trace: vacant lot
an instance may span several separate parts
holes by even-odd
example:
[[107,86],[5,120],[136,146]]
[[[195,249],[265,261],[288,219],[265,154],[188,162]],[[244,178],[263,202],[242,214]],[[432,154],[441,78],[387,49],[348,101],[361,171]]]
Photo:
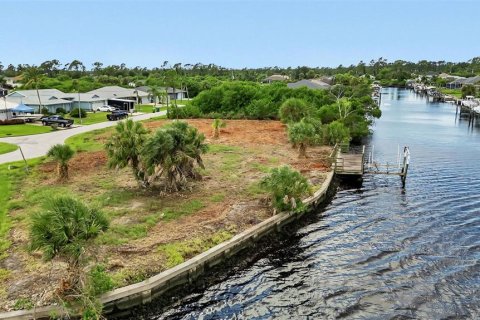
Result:
[[[102,147],[112,129],[101,130],[72,138],[68,141],[79,151],[71,162],[71,180],[64,184],[58,184],[55,175],[55,163],[44,162],[36,166],[32,172],[14,191],[8,203],[8,211],[10,230],[8,234],[9,248],[3,252],[3,258],[0,262],[0,304],[5,310],[13,308],[18,301],[29,300],[46,304],[53,300],[55,291],[66,272],[65,264],[58,260],[48,263],[42,261],[40,252],[29,253],[27,249],[29,239],[28,228],[31,214],[41,209],[41,204],[46,198],[60,194],[70,194],[102,209],[111,217],[111,228],[97,240],[94,250],[98,260],[91,263],[104,263],[116,286],[121,286],[140,281],[147,277],[171,267],[207,249],[260,222],[272,214],[266,200],[266,194],[259,186],[259,180],[273,167],[288,163],[308,177],[316,189],[320,186],[328,167],[327,155],[331,150],[325,146],[308,150],[310,158],[299,160],[296,151],[288,144],[284,125],[276,121],[228,121],[218,140],[211,138],[211,120],[190,120],[189,123],[196,127],[207,136],[210,149],[204,156],[205,170],[200,171],[204,179],[190,183],[188,190],[173,194],[165,194],[159,189],[146,190],[138,186],[128,169],[118,171],[107,169],[106,164],[107,159]],[[146,127],[153,131],[169,121],[163,120],[145,122]]]

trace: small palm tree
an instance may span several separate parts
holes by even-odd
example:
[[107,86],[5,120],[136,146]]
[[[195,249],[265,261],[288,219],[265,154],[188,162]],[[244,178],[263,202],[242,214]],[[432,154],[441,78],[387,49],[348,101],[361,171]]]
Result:
[[288,166],[282,166],[271,170],[268,176],[265,177],[261,182],[261,186],[270,192],[273,206],[274,206],[275,210],[282,211],[289,210],[299,211],[303,209],[303,204],[301,200],[302,196],[309,194],[311,191],[311,187],[307,179],[297,171]]
[[207,151],[207,146],[204,142],[205,138],[203,134],[199,133],[197,129],[189,125],[185,122],[177,121],[156,131],[154,135],[149,138],[142,150],[142,154],[149,177],[150,182],[162,176],[166,178],[165,189],[168,191],[177,191],[183,187],[188,178],[196,178],[200,176],[195,169],[195,164],[204,169],[201,155]]
[[116,127],[116,132],[113,134],[105,145],[109,159],[108,160],[108,164],[110,168],[120,169],[131,165],[136,180],[145,186],[146,184],[145,174],[140,157],[140,152],[146,140],[146,135],[148,132],[141,123],[128,119],[128,120],[119,122]]
[[215,118],[212,124],[212,127],[214,132],[213,134],[213,138],[219,138],[220,134],[220,128],[225,128],[226,126],[226,122],[220,119],[216,118],[216,120]]
[[43,251],[44,259],[50,260],[58,256],[63,259],[68,263],[70,278],[70,286],[75,287],[78,283],[83,257],[89,242],[108,229],[109,223],[105,214],[97,209],[91,208],[79,201],[70,197],[63,196],[48,200],[44,205],[43,210],[33,215],[30,233],[30,249]]
[[303,119],[299,122],[293,123],[288,126],[288,136],[289,140],[293,145],[298,146],[299,150],[299,158],[307,158],[306,151],[308,146],[314,145],[320,142],[321,138],[315,127],[309,119]]
[[63,144],[58,144],[51,147],[46,156],[52,157],[57,163],[57,168],[59,179],[63,181],[68,179],[69,173],[69,160],[73,157],[74,153],[73,149],[68,145]]

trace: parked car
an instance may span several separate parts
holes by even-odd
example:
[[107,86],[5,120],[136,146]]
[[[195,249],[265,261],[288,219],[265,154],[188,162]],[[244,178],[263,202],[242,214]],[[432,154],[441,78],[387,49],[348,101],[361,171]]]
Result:
[[96,110],[96,111],[107,112],[115,111],[116,109],[117,108],[107,105],[103,105],[105,106],[98,107]]
[[113,111],[109,114],[107,114],[107,119],[111,121],[119,120],[124,119],[128,117],[128,112],[123,110],[116,110],[114,111]]
[[74,121],[71,119],[66,119],[63,117],[59,115],[55,115],[51,116],[43,117],[41,119],[42,124],[46,126],[47,125],[57,124],[58,126],[65,127],[70,127],[73,123]]

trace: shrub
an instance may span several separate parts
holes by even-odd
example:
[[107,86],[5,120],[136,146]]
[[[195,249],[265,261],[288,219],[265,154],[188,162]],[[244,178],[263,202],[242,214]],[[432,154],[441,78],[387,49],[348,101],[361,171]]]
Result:
[[42,106],[41,113],[43,115],[50,115],[50,113],[48,109],[49,108],[43,107]]
[[290,98],[285,101],[281,106],[279,110],[279,115],[282,122],[287,123],[294,122],[298,122],[302,119],[310,116],[312,112],[311,107],[307,105],[307,104],[304,100],[295,98]]
[[10,119],[6,120],[0,120],[0,125],[7,125],[24,124],[25,122],[25,120],[23,119]]
[[[68,175],[69,163],[70,159],[74,156],[74,151],[69,145],[63,144],[56,144],[49,149],[47,156],[52,157],[58,164],[57,168],[58,174],[60,180],[64,180],[68,179]],[[53,129],[53,124],[52,127]]]
[[83,109],[75,108],[70,111],[70,116],[76,118],[80,118],[80,114],[82,119],[87,117],[87,112]]
[[281,211],[289,210],[299,211],[303,210],[304,207],[300,197],[310,193],[310,186],[306,178],[301,175],[298,171],[292,169],[288,166],[283,166],[281,167],[272,169],[269,175],[261,181],[261,186],[271,193],[272,204],[276,210]]
[[327,143],[331,145],[334,145],[338,143],[346,141],[350,141],[350,134],[348,129],[342,122],[338,121],[333,121],[326,126],[325,129],[324,137]]
[[114,284],[112,278],[108,274],[105,269],[104,265],[95,265],[90,271],[88,275],[88,289],[89,293],[93,296],[97,296],[102,294],[114,288]]
[[56,108],[56,114],[65,114],[67,113],[65,109],[63,108]]
[[57,256],[63,257],[71,266],[77,267],[84,252],[88,241],[94,239],[102,232],[108,229],[109,223],[105,214],[97,209],[91,208],[79,201],[70,197],[65,196],[61,196],[47,200],[44,204],[43,210],[33,215],[30,232],[31,244],[31,250],[42,249],[45,260],[50,260]]

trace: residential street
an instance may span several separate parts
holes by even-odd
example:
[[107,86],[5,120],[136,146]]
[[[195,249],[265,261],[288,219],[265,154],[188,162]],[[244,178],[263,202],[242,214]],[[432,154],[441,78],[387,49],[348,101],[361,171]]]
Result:
[[[53,145],[58,144],[62,144],[68,138],[78,134],[109,127],[116,125],[117,121],[108,121],[95,124],[78,127],[47,133],[34,135],[4,138],[0,138],[0,142],[5,142],[17,145],[21,147],[26,159],[30,159],[42,156],[44,156]],[[22,160],[21,151],[18,148],[18,150],[8,153],[0,155],[0,164]],[[163,111],[155,113],[147,113],[131,117],[134,121],[139,121],[161,116],[166,114],[166,111]]]

